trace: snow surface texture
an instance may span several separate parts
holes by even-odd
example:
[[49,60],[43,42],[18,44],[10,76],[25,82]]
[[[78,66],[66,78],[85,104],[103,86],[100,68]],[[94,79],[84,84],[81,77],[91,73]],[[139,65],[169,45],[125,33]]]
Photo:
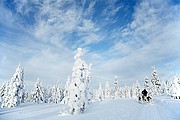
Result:
[[0,120],[37,120],[41,119],[46,120],[136,120],[179,120],[180,118],[180,101],[178,100],[170,99],[170,97],[157,97],[155,98],[154,98],[153,102],[148,104],[140,104],[134,99],[123,99],[107,101],[95,102],[89,107],[85,113],[76,115],[58,115],[60,111],[63,111],[68,108],[68,106],[63,104],[44,104],[46,103],[41,104],[25,103],[22,104],[16,108],[4,109],[0,109]]

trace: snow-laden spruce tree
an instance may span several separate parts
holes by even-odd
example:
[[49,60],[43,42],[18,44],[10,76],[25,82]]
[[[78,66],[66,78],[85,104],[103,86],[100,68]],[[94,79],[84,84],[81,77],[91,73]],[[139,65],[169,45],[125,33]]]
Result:
[[119,91],[118,80],[117,76],[115,76],[114,83],[114,99],[118,99],[119,97]]
[[111,97],[111,90],[109,84],[108,80],[107,82],[106,80],[105,89],[105,99],[110,99]]
[[149,85],[149,80],[147,76],[145,76],[144,81],[144,88],[147,90],[149,90],[150,84]]
[[165,81],[162,81],[161,84],[161,92],[160,90],[161,95],[163,95],[168,94],[167,89],[167,85]]
[[171,96],[175,99],[180,99],[180,80],[178,76],[176,75],[174,75],[174,79],[172,85],[172,95]]
[[9,82],[6,82],[5,85],[2,86],[4,86],[2,92],[2,101],[1,108],[8,107],[10,107],[9,102],[10,104],[9,91],[10,91],[9,86]]
[[138,81],[136,81],[135,88],[135,93],[136,97],[142,96],[141,95],[141,87]]
[[72,78],[70,84],[68,88],[69,94],[68,102],[69,110],[71,114],[78,114],[84,112],[89,103],[90,99],[90,97],[89,95],[93,93],[90,93],[90,80],[91,76],[90,73],[91,65],[88,66],[85,61],[84,62],[81,58],[83,55],[83,50],[82,48],[78,48],[77,50],[77,54],[74,57],[75,60],[72,72]]
[[157,71],[154,65],[152,68],[153,69],[151,77],[151,81],[152,85],[151,90],[153,95],[159,95],[160,93],[160,86],[161,86],[158,74],[157,75]]
[[69,92],[68,88],[69,90],[70,81],[70,77],[68,76],[65,87],[64,94],[63,103],[66,104],[68,103],[69,97]]
[[98,100],[102,101],[104,98],[104,92],[103,91],[101,82],[99,83],[98,94]]
[[32,94],[32,100],[30,101],[37,103],[43,103],[44,101],[44,89],[42,83],[39,79],[40,78],[38,78],[34,86],[34,90],[33,88],[32,92],[31,96]]
[[51,103],[60,103],[62,100],[64,96],[63,92],[64,92],[63,88],[61,84],[56,84],[58,85],[53,85],[51,89]]
[[6,83],[3,83],[3,84],[0,89],[0,104],[2,101],[2,99],[5,94],[6,90]]
[[24,102],[25,94],[25,84],[23,78],[24,80],[24,69],[20,66],[20,62],[13,76],[10,81],[6,83],[6,95],[4,95],[2,99],[3,99],[3,102],[1,107],[15,107],[19,105],[19,104]]

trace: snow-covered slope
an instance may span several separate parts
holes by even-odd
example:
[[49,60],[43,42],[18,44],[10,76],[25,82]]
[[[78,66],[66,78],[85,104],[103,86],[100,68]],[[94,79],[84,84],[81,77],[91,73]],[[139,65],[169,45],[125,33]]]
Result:
[[40,119],[47,120],[179,120],[180,118],[180,101],[178,100],[172,100],[168,98],[163,97],[159,97],[154,99],[152,103],[146,104],[141,104],[137,103],[134,99],[124,99],[107,101],[97,102],[92,103],[90,107],[85,111],[85,113],[77,115],[70,115],[62,116],[58,115],[61,111],[66,109],[67,107],[66,105],[56,104],[38,104],[26,103],[21,105],[16,108],[4,109],[0,109],[0,120],[36,120]]

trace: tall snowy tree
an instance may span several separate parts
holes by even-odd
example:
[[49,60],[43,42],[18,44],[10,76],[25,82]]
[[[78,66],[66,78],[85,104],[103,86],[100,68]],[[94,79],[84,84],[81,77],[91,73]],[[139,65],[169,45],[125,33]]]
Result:
[[118,99],[119,97],[119,91],[118,80],[117,76],[115,76],[114,83],[114,99]]
[[172,95],[171,96],[175,99],[180,99],[180,80],[178,76],[176,75],[174,75],[174,79],[172,85]]
[[39,79],[40,78],[38,78],[34,86],[34,89],[32,91],[32,100],[30,101],[37,103],[43,103],[44,101],[44,89],[42,83]]
[[73,67],[72,78],[71,82],[68,88],[69,94],[69,98],[68,102],[69,110],[71,114],[76,114],[84,112],[86,108],[87,107],[90,100],[90,98],[88,98],[88,94],[90,93],[90,66],[87,65],[86,62],[81,59],[81,58],[83,55],[83,50],[82,48],[78,48],[77,50],[77,54],[74,56],[75,62]]
[[151,90],[153,95],[159,95],[160,93],[160,86],[161,86],[158,74],[157,75],[157,71],[155,67],[156,66],[152,67],[153,71],[152,70],[151,81],[152,85]]
[[20,66],[20,62],[13,76],[10,81],[6,83],[6,88],[7,88],[6,92],[6,96],[3,97],[3,102],[2,107],[15,107],[19,105],[19,104],[24,102],[25,94],[25,90],[24,75],[24,69]]

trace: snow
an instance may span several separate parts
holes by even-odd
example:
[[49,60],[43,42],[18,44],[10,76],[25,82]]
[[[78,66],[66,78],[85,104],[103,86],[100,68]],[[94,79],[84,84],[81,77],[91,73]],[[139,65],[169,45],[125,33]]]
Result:
[[0,120],[32,120],[36,119],[36,120],[40,119],[47,120],[96,120],[135,120],[133,119],[140,120],[179,120],[180,116],[180,110],[179,112],[180,105],[180,101],[178,100],[172,99],[169,97],[155,97],[151,103],[144,104],[140,104],[134,99],[121,99],[105,101],[100,101],[92,103],[88,109],[82,114],[73,115],[65,114],[60,115],[61,110],[62,111],[67,110],[68,106],[63,104],[46,104],[44,103],[40,104],[28,103],[24,103],[19,106],[17,108],[13,108],[7,109],[9,108],[0,109]]

